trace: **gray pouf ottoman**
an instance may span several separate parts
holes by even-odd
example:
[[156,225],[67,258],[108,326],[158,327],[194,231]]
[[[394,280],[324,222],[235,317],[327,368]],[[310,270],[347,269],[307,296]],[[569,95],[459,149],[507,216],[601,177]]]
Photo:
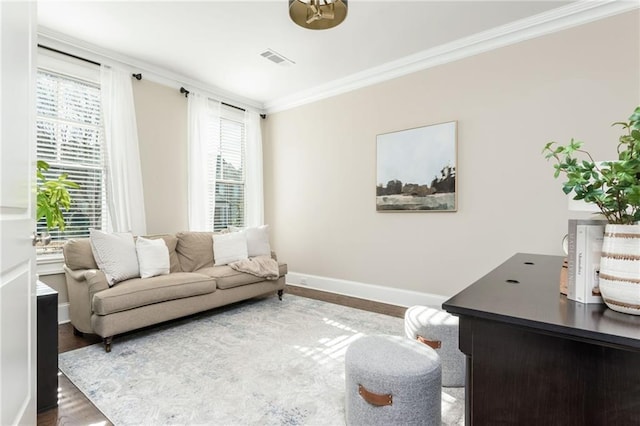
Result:
[[424,306],[411,306],[405,313],[404,323],[406,336],[411,339],[416,339],[434,348],[440,357],[442,365],[442,385],[446,387],[465,387],[466,356],[459,350],[459,318],[441,310]]
[[416,341],[409,340],[401,336],[375,335],[362,337],[349,345],[345,357],[346,401],[346,424],[351,425],[441,425],[441,370],[439,357],[434,350]]

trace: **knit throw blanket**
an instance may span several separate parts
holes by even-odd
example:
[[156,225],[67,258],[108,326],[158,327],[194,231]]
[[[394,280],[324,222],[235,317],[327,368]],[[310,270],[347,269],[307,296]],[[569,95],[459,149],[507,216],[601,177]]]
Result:
[[279,269],[277,261],[269,256],[263,255],[265,256],[257,256],[231,263],[228,265],[233,269],[237,271],[251,274],[269,280],[276,280],[279,276]]

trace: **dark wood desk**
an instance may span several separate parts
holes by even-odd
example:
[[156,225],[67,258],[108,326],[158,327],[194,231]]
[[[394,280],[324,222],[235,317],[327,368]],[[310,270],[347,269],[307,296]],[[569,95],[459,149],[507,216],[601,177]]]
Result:
[[614,312],[602,304],[585,305],[569,300],[559,293],[559,277],[563,259],[557,256],[516,254],[494,270],[444,303],[443,309],[460,317],[459,346],[467,358],[466,409],[466,425],[640,425],[640,317]]
[[57,314],[58,306],[58,293],[39,280],[37,283],[37,411],[42,412],[57,406],[58,392],[58,318]]

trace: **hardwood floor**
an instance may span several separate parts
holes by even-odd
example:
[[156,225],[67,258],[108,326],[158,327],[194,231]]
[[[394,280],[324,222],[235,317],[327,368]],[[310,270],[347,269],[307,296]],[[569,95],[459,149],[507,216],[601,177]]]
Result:
[[[38,414],[37,419],[37,425],[42,426],[60,425],[71,426],[80,425],[107,426],[112,424],[79,390],[65,375],[59,372],[59,386],[58,407]],[[355,308],[402,318],[407,308],[381,303],[294,286],[287,286],[284,294],[292,294]],[[101,337],[94,335],[75,336],[70,323],[59,325],[58,330],[59,335],[58,348],[59,353],[68,351],[101,342]]]
[[[66,376],[59,371],[58,374],[58,407],[38,414],[37,419],[37,425],[41,426],[64,425],[72,426],[79,425],[107,426],[112,424],[84,395],[73,383],[68,380]],[[58,352],[60,353],[72,350],[100,342],[101,338],[96,335],[75,336],[73,332],[73,328],[70,323],[58,325]]]
[[385,314],[391,316],[403,318],[407,308],[399,306],[382,303],[338,294],[325,292],[297,286],[287,286],[285,291],[286,293],[325,301],[331,303],[347,306],[363,310]]

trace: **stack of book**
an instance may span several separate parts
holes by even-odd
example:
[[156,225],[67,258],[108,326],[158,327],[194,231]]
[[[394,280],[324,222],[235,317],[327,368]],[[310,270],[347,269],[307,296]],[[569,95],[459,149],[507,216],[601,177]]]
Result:
[[603,303],[599,288],[599,278],[600,260],[606,220],[594,219],[569,219],[568,236],[568,279],[567,298],[582,303]]

